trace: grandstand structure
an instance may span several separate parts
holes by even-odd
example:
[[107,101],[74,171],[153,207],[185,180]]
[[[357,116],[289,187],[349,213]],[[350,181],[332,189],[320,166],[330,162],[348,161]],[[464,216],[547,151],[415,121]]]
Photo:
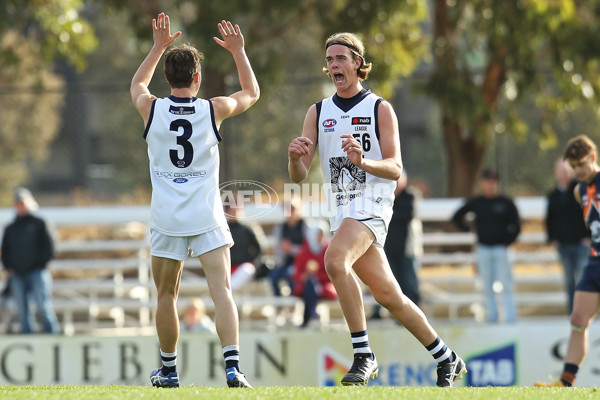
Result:
[[[48,265],[54,277],[54,305],[65,334],[105,331],[154,332],[154,317],[156,295],[151,275],[148,232],[149,206],[115,206],[111,207],[59,207],[42,209],[41,213],[57,231],[57,257]],[[431,321],[484,321],[482,286],[475,273],[473,247],[475,236],[470,233],[455,232],[448,221],[461,199],[424,199],[421,203],[419,213],[424,226],[424,252],[419,276],[423,301],[420,305]],[[567,304],[562,272],[555,249],[547,245],[543,225],[545,198],[516,198],[516,203],[523,221],[523,231],[514,246],[516,295],[520,320],[558,317],[565,318]],[[302,310],[302,301],[291,296],[273,297],[270,282],[259,278],[235,294],[242,329],[278,329],[293,327]],[[180,291],[179,307],[182,313],[188,298],[199,297],[203,299],[209,315],[213,314],[212,303],[198,258],[189,258],[184,269]],[[318,308],[320,329],[345,329],[338,301],[323,301]],[[266,233],[265,256],[268,265],[273,253],[272,227],[284,219],[282,207],[275,207],[273,212],[254,221],[260,223]],[[14,305],[4,304],[10,312],[0,314],[0,332],[15,331]],[[4,227],[13,217],[13,209],[0,209],[0,225]],[[376,302],[365,289],[365,307],[370,309]],[[246,209],[246,218],[253,218],[253,210],[250,204]]]

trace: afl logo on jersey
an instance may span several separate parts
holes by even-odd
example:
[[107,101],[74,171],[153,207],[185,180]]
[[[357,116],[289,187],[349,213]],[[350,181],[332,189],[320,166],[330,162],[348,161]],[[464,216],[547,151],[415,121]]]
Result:
[[336,125],[337,121],[334,119],[328,119],[324,121],[323,120],[322,126],[326,128],[331,128]]
[[188,179],[184,178],[177,178],[173,179],[173,182],[176,183],[184,183],[188,182]]

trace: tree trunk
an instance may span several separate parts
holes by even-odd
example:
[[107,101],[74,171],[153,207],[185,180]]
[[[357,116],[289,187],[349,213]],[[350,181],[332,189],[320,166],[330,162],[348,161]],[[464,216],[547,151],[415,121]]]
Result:
[[447,173],[447,193],[449,197],[466,197],[471,195],[475,189],[476,180],[484,158],[488,141],[479,139],[474,135],[465,138],[464,127],[445,114],[442,117],[443,133],[446,155],[447,165],[446,169]]
[[[447,192],[448,197],[466,197],[472,195],[476,188],[476,180],[483,163],[488,145],[493,134],[492,115],[497,109],[498,99],[502,86],[506,79],[506,67],[504,61],[508,51],[506,46],[500,43],[495,45],[492,54],[488,54],[489,60],[484,72],[483,82],[479,88],[473,85],[472,90],[479,90],[486,111],[482,113],[461,116],[454,115],[446,105],[451,101],[461,101],[460,94],[440,93],[440,103],[442,110],[442,129],[446,154]],[[435,0],[434,13],[435,73],[436,79],[443,82],[455,81],[465,72],[458,70],[456,62],[459,52],[456,48],[460,45],[462,38],[456,27],[451,25],[451,20],[457,20],[449,17],[448,3],[444,0]]]

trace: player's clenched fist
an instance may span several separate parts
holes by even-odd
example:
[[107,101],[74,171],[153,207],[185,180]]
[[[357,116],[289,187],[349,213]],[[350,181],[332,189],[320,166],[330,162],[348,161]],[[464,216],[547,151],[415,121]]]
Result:
[[299,159],[305,155],[309,154],[309,146],[313,146],[313,142],[309,138],[305,137],[298,137],[293,139],[288,148],[288,154],[290,159],[295,160]]

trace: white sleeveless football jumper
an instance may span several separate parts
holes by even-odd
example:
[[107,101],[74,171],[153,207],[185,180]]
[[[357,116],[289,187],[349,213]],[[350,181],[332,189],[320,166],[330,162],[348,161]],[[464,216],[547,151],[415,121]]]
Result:
[[218,144],[221,140],[215,123],[212,103],[208,100],[196,98],[180,98],[172,96],[166,98],[159,98],[153,102],[148,122],[143,135],[147,143],[152,186],[151,215],[150,228],[167,236],[191,236],[204,233],[226,224],[219,188],[219,159]]
[[318,149],[328,205],[328,210],[331,230],[336,231],[344,218],[352,218],[363,222],[379,219],[384,221],[386,231],[392,216],[392,211],[396,181],[381,178],[368,173],[353,164],[342,149],[342,134],[351,134],[359,141],[365,158],[376,160],[382,160],[377,119],[377,109],[382,99],[370,91],[363,91],[351,99],[341,99],[335,95],[316,104],[317,111]]

